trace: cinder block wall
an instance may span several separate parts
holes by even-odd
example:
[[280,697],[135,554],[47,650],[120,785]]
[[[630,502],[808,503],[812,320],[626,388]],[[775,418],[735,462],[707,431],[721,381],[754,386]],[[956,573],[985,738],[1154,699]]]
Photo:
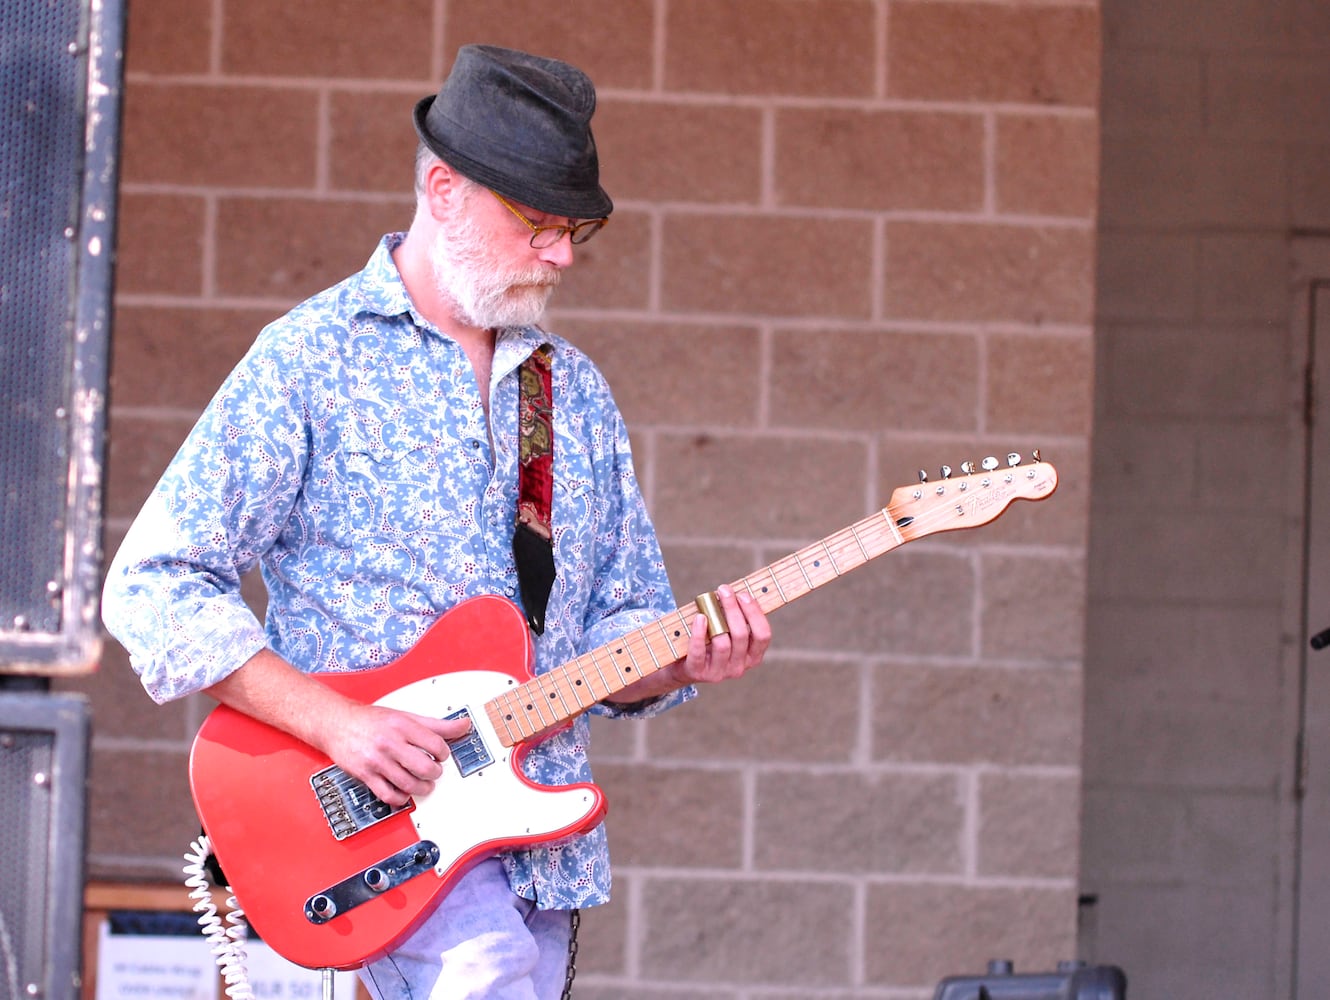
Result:
[[[1316,0],[1276,0],[1219,5],[1202,13],[1187,0],[1108,0],[1104,4],[1103,143],[1096,340],[1098,377],[1087,639],[1082,885],[1099,902],[1085,929],[1084,952],[1128,967],[1134,999],[1292,996],[1292,926],[1298,870],[1295,791],[1300,663],[1308,650],[1301,622],[1302,511],[1296,509],[1305,472],[1302,372],[1309,332],[1294,329],[1292,235],[1330,234],[1330,6]],[[1300,914],[1315,939],[1328,915],[1306,907]],[[1326,983],[1302,982],[1299,998],[1325,995]]]
[[[1062,472],[1059,493],[977,530],[923,539],[777,613],[777,647],[761,674],[651,724],[597,724],[595,757],[610,798],[616,901],[585,916],[578,997],[925,997],[938,979],[1005,956],[1027,970],[1072,957],[1075,943],[1082,642],[1090,421],[1099,30],[1095,3],[901,0],[302,0],[159,0],[131,5],[108,483],[108,552],[212,391],[263,322],[361,265],[379,235],[410,219],[411,102],[436,88],[460,43],[513,44],[580,63],[599,83],[603,179],[618,203],[611,228],[581,252],[551,320],[602,363],[634,430],[635,454],[683,601],[878,509],[920,469],[1039,448]],[[196,825],[188,799],[185,759],[206,700],[152,707],[113,643],[101,671],[84,681],[96,716],[90,867],[93,878],[172,879]]]

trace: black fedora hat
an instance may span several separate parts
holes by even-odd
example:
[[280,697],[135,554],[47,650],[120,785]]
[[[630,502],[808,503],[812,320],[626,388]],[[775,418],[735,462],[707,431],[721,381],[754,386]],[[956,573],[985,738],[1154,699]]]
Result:
[[414,125],[423,144],[465,176],[511,199],[542,212],[577,219],[608,217],[614,205],[599,183],[598,156],[589,123],[597,103],[593,84],[583,72],[564,62],[492,46],[470,45],[460,48],[451,71],[437,95],[424,98],[414,106]]

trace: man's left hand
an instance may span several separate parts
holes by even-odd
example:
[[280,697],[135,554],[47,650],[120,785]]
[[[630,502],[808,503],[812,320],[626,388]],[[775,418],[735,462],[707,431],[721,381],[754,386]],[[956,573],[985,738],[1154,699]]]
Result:
[[679,684],[699,684],[714,683],[739,677],[762,662],[771,640],[771,630],[765,613],[751,595],[744,593],[737,594],[728,586],[722,586],[715,591],[729,631],[709,637],[707,618],[700,614],[693,620],[687,655],[670,666],[670,672]]

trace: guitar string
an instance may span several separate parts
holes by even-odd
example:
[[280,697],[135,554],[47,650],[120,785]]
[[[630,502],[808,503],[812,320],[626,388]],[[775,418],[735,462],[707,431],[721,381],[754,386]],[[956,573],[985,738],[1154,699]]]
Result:
[[[1016,486],[1018,472],[1030,477],[1041,462],[1008,470],[944,481],[935,488],[947,491],[938,494],[928,508],[901,526],[892,511],[892,504],[857,522],[774,562],[730,585],[733,590],[745,589],[760,601],[760,596],[753,594],[754,578],[768,574],[780,600],[765,610],[773,610],[911,540],[942,530],[939,524],[965,514],[956,507],[994,485]],[[631,664],[632,680],[624,677],[624,668],[616,666],[615,671],[624,686],[657,671],[662,665],[648,632],[672,616],[666,615],[647,626],[633,630],[620,638],[610,656],[612,666],[615,656],[626,656]],[[526,687],[559,689],[560,685],[583,660],[590,659],[604,682],[604,675],[595,659],[596,649],[526,683],[500,697],[514,704],[521,699],[517,693]],[[540,727],[523,734],[524,738],[585,711],[596,699],[584,703],[574,694],[575,711],[571,709],[559,690],[566,716],[547,724],[541,714]],[[819,573],[816,582],[809,574],[809,561],[818,549],[824,552],[831,567],[830,575]],[[687,624],[699,613],[695,602],[671,613],[683,620],[683,634],[691,634]],[[858,548],[858,559],[842,569],[836,560],[832,545],[853,555]],[[912,488],[921,491],[920,497],[898,507],[898,513],[907,510],[910,504],[929,501],[928,491],[922,486]],[[642,673],[637,653],[646,653],[654,663],[649,674]],[[1023,495],[1015,493],[997,511],[972,525],[977,527],[995,518],[1011,501]],[[676,660],[679,653],[665,635],[667,645]],[[900,527],[912,528],[909,539],[901,536]],[[862,532],[869,535],[873,550],[866,548]],[[978,489],[972,493],[966,488],[971,482],[978,483]],[[782,581],[789,585],[795,596],[788,596]],[[520,713],[508,712],[504,717],[506,721]],[[529,703],[538,704],[544,699],[528,698]],[[884,534],[888,536],[887,543],[878,548]],[[820,563],[813,563],[812,568],[821,569]]]

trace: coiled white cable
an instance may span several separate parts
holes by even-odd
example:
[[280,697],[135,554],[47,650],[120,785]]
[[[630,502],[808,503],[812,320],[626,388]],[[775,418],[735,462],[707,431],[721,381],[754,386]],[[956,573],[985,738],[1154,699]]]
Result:
[[244,945],[247,935],[247,925],[242,911],[233,895],[227,899],[228,912],[225,924],[218,915],[205,869],[205,863],[211,852],[207,837],[204,835],[190,844],[190,852],[184,855],[185,886],[189,888],[194,912],[198,914],[198,923],[208,941],[225,983],[225,993],[233,1000],[253,1000],[254,994],[248,979]]

